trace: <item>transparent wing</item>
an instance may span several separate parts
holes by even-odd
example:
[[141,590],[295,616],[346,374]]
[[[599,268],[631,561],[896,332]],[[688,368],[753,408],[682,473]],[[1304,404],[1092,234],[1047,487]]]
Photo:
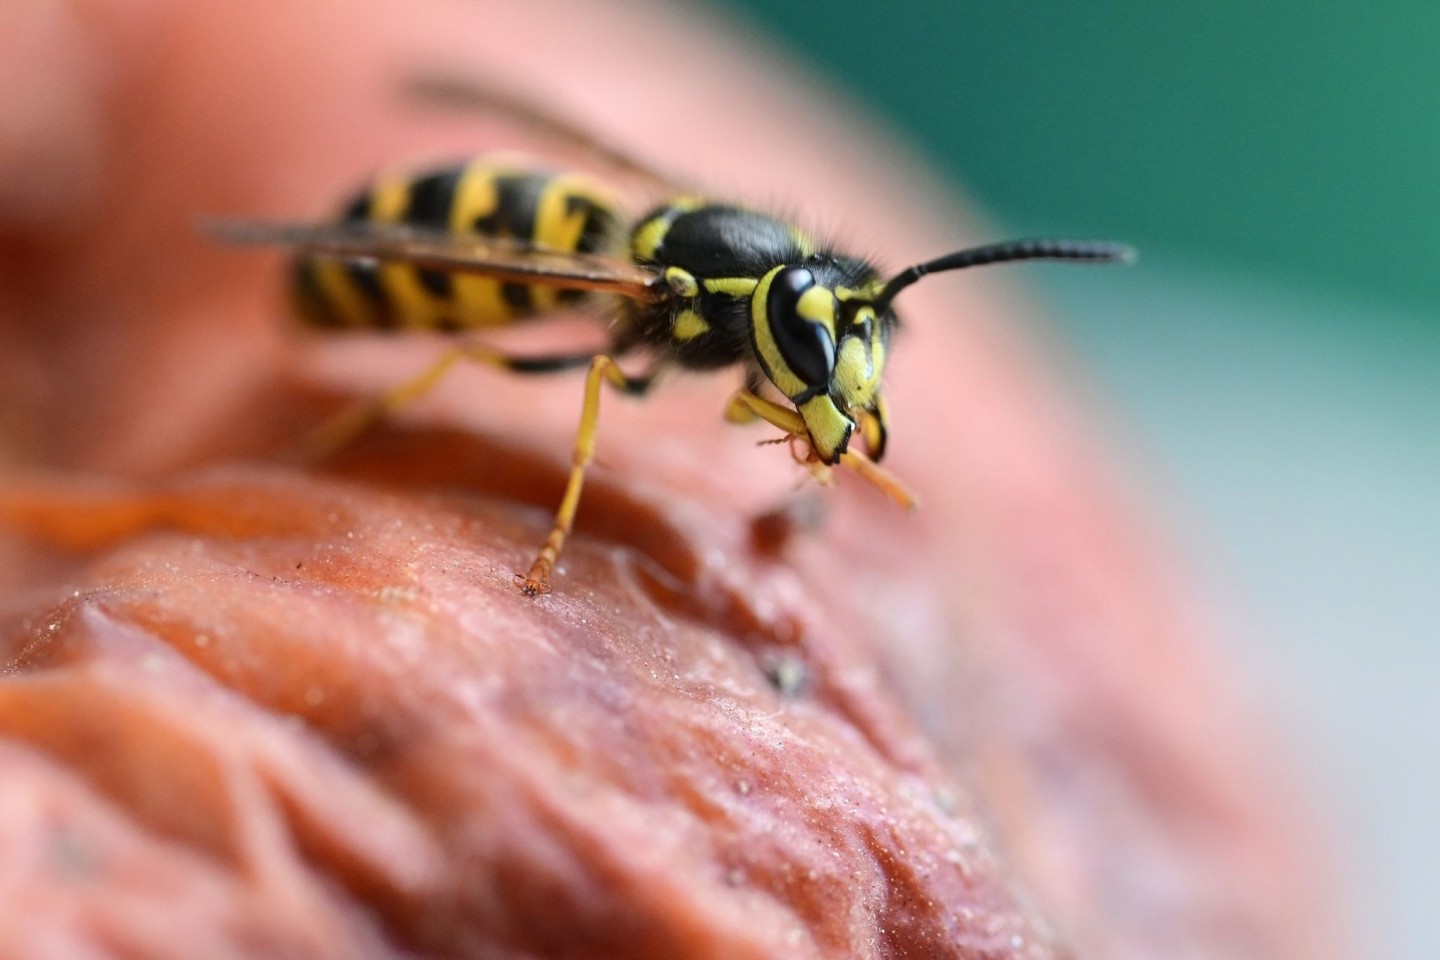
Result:
[[609,293],[648,303],[665,298],[669,289],[658,272],[625,261],[596,255],[547,250],[521,241],[468,234],[458,234],[400,224],[363,222],[301,223],[237,220],[202,221],[201,228],[224,242],[247,245],[280,246],[304,253],[350,261],[400,261],[436,270],[484,275],[504,281]]
[[667,192],[678,194],[693,192],[693,187],[587,129],[512,91],[489,85],[481,81],[440,74],[422,74],[409,78],[403,88],[407,95],[417,100],[439,106],[506,117],[624,172],[648,181]]

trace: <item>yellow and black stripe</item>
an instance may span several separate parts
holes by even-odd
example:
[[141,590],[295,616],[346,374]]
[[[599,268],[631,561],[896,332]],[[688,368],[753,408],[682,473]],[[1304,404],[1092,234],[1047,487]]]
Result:
[[[623,215],[609,191],[582,174],[541,171],[523,161],[482,157],[472,162],[415,175],[388,175],[374,181],[343,209],[342,222],[391,223],[522,242],[541,250],[569,253],[604,253],[623,242]],[[323,328],[460,330],[504,324],[583,299],[587,294],[483,276],[422,268],[406,262],[348,262],[312,255],[299,258],[293,265],[293,291],[299,314],[310,325]]]

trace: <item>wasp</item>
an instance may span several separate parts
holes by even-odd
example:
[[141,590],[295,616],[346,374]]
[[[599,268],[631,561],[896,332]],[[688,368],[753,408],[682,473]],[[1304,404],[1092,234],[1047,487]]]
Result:
[[[337,219],[323,223],[218,222],[211,229],[230,242],[276,245],[292,250],[292,297],[302,321],[321,330],[471,331],[577,309],[609,321],[609,349],[514,357],[464,338],[425,371],[323,429],[335,444],[427,393],[461,361],[476,361],[526,375],[588,367],[580,422],[567,484],[550,533],[529,570],[514,581],[527,596],[550,592],[549,578],[574,523],[586,471],[593,460],[601,391],[607,385],[629,395],[643,396],[666,370],[742,369],[745,383],[730,399],[725,415],[734,422],[765,420],[802,448],[797,456],[821,472],[836,464],[850,468],[908,507],[914,503],[902,485],[879,467],[889,432],[882,380],[899,320],[892,306],[900,293],[928,275],[988,264],[1028,260],[1129,261],[1134,252],[1119,243],[1025,240],[959,250],[885,276],[873,263],[817,242],[791,222],[745,205],[710,199],[582,127],[500,89],[447,78],[425,78],[409,85],[411,92],[431,101],[504,115],[610,168],[620,178],[640,178],[668,197],[637,218],[627,217],[614,186],[589,173],[549,169],[517,158],[484,157],[430,171],[378,177],[354,196]],[[650,362],[639,374],[624,372],[616,361],[641,351]]]

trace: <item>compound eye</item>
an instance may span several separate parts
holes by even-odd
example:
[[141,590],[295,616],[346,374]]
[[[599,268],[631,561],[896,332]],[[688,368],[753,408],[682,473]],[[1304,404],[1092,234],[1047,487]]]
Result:
[[794,375],[808,386],[816,387],[828,384],[833,374],[835,363],[835,345],[831,329],[821,318],[828,315],[833,324],[834,300],[827,289],[815,289],[816,282],[813,273],[804,267],[795,266],[783,269],[772,279],[767,298],[766,307],[771,333],[781,356]]

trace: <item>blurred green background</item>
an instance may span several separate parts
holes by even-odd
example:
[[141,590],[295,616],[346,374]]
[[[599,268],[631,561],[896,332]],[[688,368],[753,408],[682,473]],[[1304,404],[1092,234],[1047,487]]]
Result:
[[1081,359],[1094,405],[1111,414],[1112,447],[1130,456],[1152,497],[1151,509],[1184,544],[1253,680],[1252,697],[1273,714],[1332,819],[1365,945],[1362,955],[1435,960],[1440,948],[1440,628],[1440,4],[1410,0],[1367,5],[1327,0],[1177,4],[1043,0],[938,0],[884,5],[853,0],[715,0],[792,49],[839,88],[888,118],[971,193],[1005,232],[1127,239],[1142,248],[1142,264],[1128,272],[1035,267],[1021,271],[1048,299],[1056,337]]
[[1418,0],[1371,4],[1323,0],[1170,4],[1124,0],[1106,3],[954,0],[885,4],[846,0],[733,0],[730,4],[807,54],[837,81],[906,128],[934,158],[962,177],[981,200],[1010,218],[1100,234],[1123,234],[1140,245],[1166,245],[1218,263],[1233,262],[1301,283],[1314,283],[1440,314],[1440,4]]

